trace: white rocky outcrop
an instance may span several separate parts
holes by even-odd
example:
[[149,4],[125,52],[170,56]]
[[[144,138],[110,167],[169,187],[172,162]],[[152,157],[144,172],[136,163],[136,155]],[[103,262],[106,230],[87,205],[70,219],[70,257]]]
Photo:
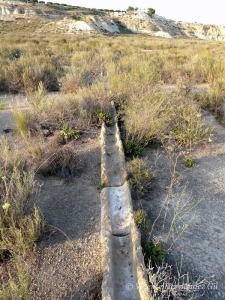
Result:
[[75,33],[78,31],[91,32],[95,31],[94,27],[93,27],[86,22],[84,21],[77,21],[66,18],[63,18],[65,19],[59,21],[56,23],[57,31],[69,33]]
[[93,23],[97,29],[103,30],[107,32],[114,33],[119,33],[120,31],[118,27],[114,21],[108,17],[96,16],[92,16],[94,17],[90,17],[90,21],[93,22]]
[[9,6],[5,6],[3,4],[0,8],[0,15],[4,15],[2,16],[7,15],[11,15],[13,12],[13,8]]
[[80,20],[74,20],[73,16],[77,11],[68,12],[43,5],[33,5],[16,1],[6,1],[0,0],[0,20],[12,20],[19,17],[27,18],[38,17],[42,17],[56,20],[52,24],[51,22],[37,31],[50,31],[66,33],[76,33],[81,32],[88,33],[92,32],[101,33],[107,33],[115,34],[129,30],[135,33],[140,33],[167,38],[180,37],[186,37],[219,41],[225,41],[225,26],[208,25],[193,23],[179,22],[164,18],[158,15],[153,15],[151,18],[145,11],[129,12],[112,12],[108,13],[98,12],[93,14],[86,11],[84,13],[80,12],[79,15]]
[[[104,32],[115,33],[119,33],[120,31],[118,27],[114,21],[109,18],[107,18],[103,16],[86,16],[85,15],[84,20],[75,20],[68,18],[67,17],[62,20],[56,22],[55,25],[55,30],[56,32],[69,33],[79,33],[84,32],[88,33],[95,32],[99,33]],[[47,27],[42,29],[41,31],[45,31],[46,30],[48,26]]]

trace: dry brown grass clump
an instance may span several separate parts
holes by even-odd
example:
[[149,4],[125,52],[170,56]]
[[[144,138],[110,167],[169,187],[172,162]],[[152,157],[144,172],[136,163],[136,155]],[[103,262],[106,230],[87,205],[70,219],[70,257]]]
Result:
[[[26,299],[22,297],[29,294],[29,273],[24,264],[24,259],[32,253],[43,229],[43,222],[39,210],[35,207],[29,213],[27,210],[27,204],[33,190],[34,184],[34,170],[27,166],[26,160],[21,154],[16,146],[12,146],[5,140],[1,138],[0,145],[1,154],[0,161],[0,187],[1,191],[0,200],[0,266],[8,271],[0,274],[0,295],[1,299]],[[11,261],[7,262],[8,258]]]
[[[26,270],[21,271],[23,264],[20,258],[31,252],[42,230],[42,222],[37,208],[28,214],[25,208],[35,182],[35,171],[47,175],[51,175],[76,172],[68,166],[76,166],[76,155],[72,148],[72,143],[85,131],[97,129],[103,120],[108,119],[110,100],[114,100],[119,113],[126,141],[131,141],[130,145],[142,145],[134,151],[143,151],[142,147],[153,140],[170,141],[185,146],[191,146],[203,140],[208,133],[208,129],[202,123],[200,107],[209,108],[224,122],[224,85],[223,76],[225,68],[224,54],[224,45],[212,42],[184,40],[170,40],[134,35],[126,36],[100,37],[45,34],[28,36],[18,33],[17,37],[11,34],[2,36],[0,51],[0,92],[26,93],[31,107],[28,111],[14,110],[17,132],[22,139],[21,146],[23,157],[14,149],[9,147],[5,141],[1,141],[0,178],[0,185],[2,192],[0,200],[0,249],[7,249],[13,254],[14,264],[7,272],[7,279],[0,292],[2,299],[13,299],[18,295],[17,299],[28,299],[29,277]],[[142,182],[143,177],[149,182],[151,175],[143,172],[141,161],[135,160],[134,164],[136,175],[132,182],[141,189],[146,182]],[[192,90],[193,84],[210,84],[209,91],[203,95],[193,95]],[[170,93],[163,92],[162,85],[176,85],[176,92]],[[23,22],[17,22],[21,28],[27,28]],[[1,24],[1,28],[9,28],[10,24]]]

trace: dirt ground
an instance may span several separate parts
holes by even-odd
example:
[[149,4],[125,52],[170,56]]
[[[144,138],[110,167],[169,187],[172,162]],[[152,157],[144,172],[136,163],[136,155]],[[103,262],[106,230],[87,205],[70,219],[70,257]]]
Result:
[[41,189],[36,195],[34,202],[40,209],[47,224],[49,230],[38,245],[38,251],[32,267],[33,280],[32,295],[32,300],[47,299],[55,300],[62,299],[93,299],[97,299],[100,293],[101,279],[101,267],[100,218],[100,203],[99,194],[97,187],[100,182],[100,156],[99,139],[97,134],[79,142],[77,141],[75,145],[77,152],[77,159],[79,167],[79,171],[75,177],[69,180],[52,177],[48,178],[37,178],[37,188]]
[[[193,149],[182,153],[179,149],[174,149],[170,146],[166,151],[162,147],[146,149],[144,157],[150,171],[155,175],[150,189],[141,200],[136,200],[135,205],[136,208],[141,208],[146,209],[151,226],[158,217],[158,221],[154,225],[153,236],[156,241],[163,241],[165,247],[168,251],[167,259],[173,266],[181,268],[183,273],[189,272],[190,276],[190,284],[193,285],[196,279],[201,278],[209,279],[210,284],[203,284],[200,289],[198,299],[225,299],[225,259],[224,254],[225,234],[224,230],[225,222],[225,128],[220,125],[210,113],[204,112],[204,120],[205,124],[213,128],[213,132],[206,144]],[[196,164],[192,169],[185,166],[183,160],[184,156],[188,156],[195,160]],[[180,233],[180,238],[176,239]]]
[[[225,128],[220,125],[210,113],[204,113],[204,122],[208,125],[213,127],[213,133],[205,144],[188,151],[184,149],[174,149],[172,145],[166,150],[162,147],[146,149],[144,157],[150,170],[155,175],[150,188],[142,199],[134,199],[134,207],[146,209],[151,224],[157,219],[154,225],[153,235],[155,240],[162,240],[168,250],[167,260],[175,267],[181,268],[183,273],[190,272],[190,284],[194,284],[197,278],[209,278],[210,284],[202,285],[200,291],[203,295],[197,299],[225,299],[225,263],[224,252],[225,234],[223,229],[225,225]],[[101,279],[100,211],[99,193],[96,188],[100,182],[100,155],[99,134],[97,132],[85,136],[75,144],[77,155],[77,164],[78,170],[76,176],[68,179],[53,177],[37,177],[36,192],[32,200],[41,210],[47,225],[47,230],[38,245],[36,254],[30,263],[33,282],[32,287],[32,300],[46,299],[53,300],[98,299],[100,293]],[[9,99],[1,95],[0,99],[7,103],[6,109],[0,112],[0,133],[4,129],[13,128],[12,115],[9,109]],[[197,165],[188,169],[183,162],[184,155],[195,159]],[[27,99],[21,98],[21,107]]]
[[[99,131],[94,132],[82,135],[82,138],[74,142],[74,146],[76,154],[75,176],[69,178],[51,177],[44,177],[37,174],[35,192],[30,204],[34,204],[40,209],[46,224],[46,230],[39,243],[33,258],[28,263],[32,276],[31,299],[36,300],[46,299],[51,300],[73,300],[100,299],[101,277],[101,254],[100,231],[100,195],[97,187],[100,182],[100,148]],[[14,126],[13,116],[10,107],[16,103],[21,109],[26,109],[28,104],[24,96],[0,95],[0,101],[6,104],[5,109],[0,111],[0,135],[13,139],[12,130]],[[10,132],[5,132],[5,130],[10,130]]]

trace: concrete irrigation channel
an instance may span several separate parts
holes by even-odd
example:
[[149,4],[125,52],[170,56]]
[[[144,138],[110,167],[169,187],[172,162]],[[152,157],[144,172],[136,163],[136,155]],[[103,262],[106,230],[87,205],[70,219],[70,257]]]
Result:
[[102,295],[102,300],[149,300],[150,298],[146,271],[142,251],[140,244],[140,235],[134,221],[131,195],[125,167],[125,158],[119,130],[116,118],[116,113],[112,102],[112,109],[111,113],[113,124],[109,126],[102,124],[101,137],[102,148],[101,165],[101,180],[104,187],[101,193],[101,235],[103,254],[103,272]]

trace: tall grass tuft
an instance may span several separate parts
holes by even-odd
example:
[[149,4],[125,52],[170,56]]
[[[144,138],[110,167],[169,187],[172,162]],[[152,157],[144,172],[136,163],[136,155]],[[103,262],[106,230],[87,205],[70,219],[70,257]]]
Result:
[[32,124],[32,117],[31,112],[27,111],[24,111],[18,108],[16,108],[13,110],[13,114],[15,122],[15,129],[17,133],[23,137],[25,137],[29,135]]
[[30,294],[29,289],[30,291],[31,282],[30,271],[26,263],[17,256],[13,258],[13,263],[14,261],[13,267],[7,267],[6,265],[6,275],[4,281],[1,285],[0,290],[0,298],[3,300],[31,300]]
[[1,191],[0,200],[0,255],[4,261],[4,251],[6,250],[14,257],[18,255],[23,256],[30,254],[34,248],[37,240],[38,240],[43,229],[43,221],[39,211],[36,207],[30,212],[27,211],[27,206],[28,200],[32,193],[35,182],[34,179],[34,171],[31,167],[27,168],[26,159],[18,151],[17,147],[11,145],[5,140],[0,140],[0,147],[1,152],[0,161],[0,187]]

